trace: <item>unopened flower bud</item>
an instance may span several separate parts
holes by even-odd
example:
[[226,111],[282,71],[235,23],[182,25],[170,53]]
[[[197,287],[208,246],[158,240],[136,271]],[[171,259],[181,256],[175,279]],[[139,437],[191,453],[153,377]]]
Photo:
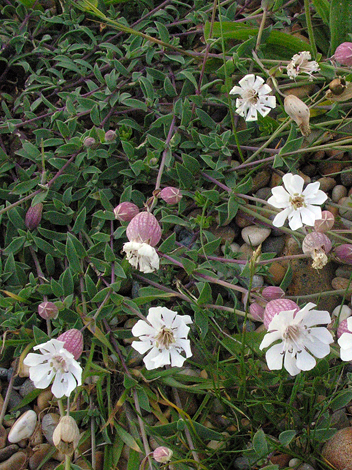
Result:
[[294,310],[296,314],[300,309],[296,303],[291,300],[282,298],[283,299],[276,299],[271,301],[266,305],[264,313],[264,325],[266,329],[267,329],[275,315],[283,311],[290,311]]
[[54,431],[52,438],[55,446],[60,452],[66,455],[72,455],[78,445],[80,437],[79,429],[75,420],[70,416],[63,416],[60,420]]
[[345,80],[340,78],[336,78],[330,82],[329,87],[330,90],[333,94],[338,96],[342,94],[346,89],[346,84]]
[[352,43],[350,42],[344,42],[337,47],[333,56],[336,61],[343,65],[350,66],[352,65]]
[[105,133],[105,141],[108,142],[114,141],[116,138],[116,132],[114,130],[110,130]]
[[130,221],[139,213],[139,209],[134,203],[130,202],[123,202],[116,206],[114,210],[114,212],[113,210],[116,219],[122,222]]
[[310,116],[310,112],[308,106],[301,100],[297,97],[293,95],[287,95],[284,101],[284,107],[286,112],[296,123],[299,127],[303,136],[308,136],[311,132],[309,124]]
[[96,144],[96,140],[92,137],[86,137],[84,140],[83,145],[87,148],[91,148]]
[[172,457],[173,453],[173,451],[167,447],[161,446],[159,447],[158,447],[154,450],[153,455],[154,460],[159,463],[166,463],[170,461]]
[[336,247],[335,246],[334,252],[338,259],[344,263],[348,264],[352,264],[352,245],[350,244],[343,244]]
[[38,305],[38,315],[44,319],[56,319],[58,315],[59,311],[57,307],[53,302],[45,301]]
[[307,234],[303,241],[302,245],[302,249],[303,253],[308,254],[312,257],[313,261],[312,266],[315,269],[321,269],[328,263],[327,253],[331,252],[332,244],[330,240],[324,233],[320,232],[312,232]]
[[249,306],[249,312],[252,316],[254,320],[261,321],[263,321],[264,315],[264,307],[262,307],[259,303],[255,302]]
[[30,207],[27,212],[25,218],[25,224],[27,228],[27,229],[32,230],[38,227],[41,221],[42,217],[43,205],[42,203],[39,203],[35,205]]
[[265,299],[269,301],[281,298],[285,295],[285,293],[280,287],[276,286],[267,286],[269,287],[264,287],[264,288],[261,292],[261,293],[264,298]]
[[322,215],[321,219],[319,219],[315,220],[314,224],[314,228],[316,232],[325,232],[331,230],[334,224],[335,220],[335,218],[333,214],[329,211],[322,211]]
[[146,243],[153,247],[157,245],[160,240],[162,231],[158,221],[155,216],[148,212],[144,211],[137,214],[130,222],[127,228],[126,233],[128,240],[140,243]]
[[337,331],[337,338],[340,338],[343,333],[347,333],[351,334],[352,332],[348,329],[348,325],[347,318],[343,320],[339,323],[339,325]]
[[171,205],[176,204],[182,199],[182,195],[179,188],[171,187],[164,187],[159,194],[159,197],[165,201],[166,203]]
[[75,329],[71,329],[66,331],[57,338],[57,340],[64,342],[64,348],[68,351],[73,355],[75,360],[79,358],[82,353],[83,349],[83,336],[80,330]]

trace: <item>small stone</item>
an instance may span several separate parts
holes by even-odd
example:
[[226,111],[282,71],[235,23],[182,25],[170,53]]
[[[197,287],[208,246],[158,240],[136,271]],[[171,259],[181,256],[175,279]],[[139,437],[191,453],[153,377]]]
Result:
[[332,201],[336,203],[342,198],[347,196],[347,189],[345,186],[341,185],[338,185],[334,187],[332,193]]
[[348,279],[340,277],[337,277],[333,279],[331,283],[334,290],[347,290],[348,288],[348,292],[351,293],[352,291],[352,284]]
[[340,176],[342,184],[347,187],[351,187],[352,185],[352,167],[347,167],[349,168],[344,169]]
[[348,427],[338,431],[335,435],[326,442],[322,450],[322,456],[337,470],[348,470],[352,468],[352,427]]
[[341,216],[340,221],[343,225],[345,228],[352,229],[352,221],[342,217]]
[[336,277],[342,277],[348,279],[349,279],[352,273],[352,266],[350,265],[343,265],[338,267],[335,273],[336,275]]
[[239,252],[242,253],[239,257],[240,260],[246,260],[250,258],[253,254],[253,250],[248,244],[244,243],[245,244],[241,245]]
[[21,386],[18,391],[21,396],[24,397],[33,391],[36,390],[36,386],[35,388],[33,381],[28,378]]
[[349,427],[349,420],[346,413],[344,409],[340,409],[333,413],[330,418],[330,426],[333,428],[340,429],[338,430],[343,429],[347,427]]
[[336,186],[336,182],[334,178],[330,177],[324,177],[317,180],[320,184],[320,188],[319,189],[325,192],[327,192],[334,188]]
[[10,458],[13,454],[19,450],[19,448],[17,444],[11,444],[6,447],[1,449],[0,452],[0,462],[2,462]]
[[45,437],[50,444],[54,445],[52,437],[55,429],[60,420],[60,416],[58,414],[54,413],[48,413],[43,417],[42,422],[42,430]]
[[255,196],[261,199],[266,200],[270,197],[272,193],[271,194],[271,189],[268,187],[263,187],[265,188],[261,188],[256,192]]
[[0,470],[9,470],[20,469],[25,468],[25,464],[27,459],[27,454],[21,451],[12,455],[9,459],[5,461],[0,464]]
[[223,243],[227,242],[231,244],[234,240],[235,236],[235,232],[231,227],[227,225],[227,226],[216,227],[216,226],[211,227],[211,231],[216,238],[220,238],[222,242]]
[[344,207],[339,208],[339,212],[340,216],[348,220],[352,221],[352,199],[350,196],[342,201],[342,204],[339,200],[339,204],[343,206]]
[[263,243],[262,248],[262,252],[265,253],[274,253],[279,256],[281,253],[283,249],[285,244],[285,240],[283,236],[275,237],[271,237],[270,235]]
[[286,273],[286,268],[283,266],[278,262],[274,261],[270,266],[268,272],[269,270],[270,275],[266,276],[269,282],[273,283],[275,285],[279,285],[283,279]]
[[268,170],[263,170],[255,175],[253,178],[253,182],[252,191],[254,193],[260,189],[264,187],[269,183],[271,176],[271,172]]
[[235,218],[235,222],[238,227],[241,228],[243,228],[252,225],[252,221],[245,217],[242,213],[238,213]]
[[32,410],[28,410],[22,415],[18,418],[12,427],[8,436],[9,443],[17,443],[23,439],[27,439],[33,434],[37,421],[37,414]]
[[249,245],[254,247],[258,246],[266,240],[269,236],[271,232],[271,230],[266,228],[255,226],[257,225],[252,225],[247,227],[246,227],[241,231],[241,235],[244,241]]
[[314,467],[313,467],[310,465],[306,463],[304,463],[300,465],[297,469],[298,470],[315,470]]
[[307,176],[312,177],[315,175],[316,171],[316,165],[309,163],[310,164],[306,164],[303,168],[302,166],[302,173],[306,174]]
[[[5,447],[7,439],[7,435],[8,433],[2,425],[0,425],[0,449],[3,449]],[[5,460],[4,458],[3,460]]]
[[53,395],[50,389],[46,389],[48,390],[44,390],[38,395],[37,400],[38,411],[42,411],[47,408],[49,408],[51,404],[49,403],[52,401],[53,397]]
[[32,456],[30,457],[29,462],[29,466],[30,470],[36,470],[39,466],[52,447],[50,444],[40,444],[33,449],[34,452]]
[[344,163],[339,161],[327,161],[325,162],[320,162],[318,166],[318,169],[321,174],[325,176],[336,174],[341,172],[344,166]]

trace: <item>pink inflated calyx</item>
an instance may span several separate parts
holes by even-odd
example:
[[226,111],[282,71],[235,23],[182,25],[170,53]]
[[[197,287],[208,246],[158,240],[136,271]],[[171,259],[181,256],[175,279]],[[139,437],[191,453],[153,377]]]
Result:
[[303,253],[313,255],[316,251],[323,250],[326,254],[330,252],[332,245],[331,241],[324,233],[320,232],[312,232],[307,234],[303,241],[302,245],[302,249]]
[[280,287],[276,286],[267,286],[269,287],[265,287],[261,292],[262,295],[265,300],[269,301],[277,299],[284,297],[285,293]]
[[176,204],[182,199],[182,195],[179,188],[173,187],[165,187],[160,191],[159,196],[162,200],[163,199],[166,203],[171,205]]
[[130,202],[123,202],[116,206],[115,208],[113,212],[114,212],[115,218],[121,222],[128,222],[132,220],[139,212],[139,208],[134,203]]
[[127,228],[126,233],[128,240],[140,243],[146,243],[153,247],[157,245],[160,240],[162,232],[161,228],[158,221],[150,212],[144,211],[136,215],[130,222]]
[[296,312],[300,310],[299,306],[291,300],[287,299],[280,298],[282,299],[276,299],[271,301],[266,305],[264,313],[264,325],[267,330],[274,316],[283,311],[290,311],[294,310],[296,314]]
[[39,203],[35,205],[30,207],[27,212],[25,218],[25,224],[27,228],[27,229],[32,230],[38,227],[41,221],[42,217],[43,205],[42,203]]
[[347,333],[352,334],[352,333],[348,328],[348,326],[347,319],[343,319],[345,320],[341,321],[338,327],[337,332],[337,338],[340,338],[343,333]]
[[352,245],[350,244],[344,244],[337,246],[334,250],[335,254],[340,261],[347,264],[352,264]]
[[263,321],[264,315],[264,307],[262,307],[259,303],[255,302],[249,306],[249,312],[252,316],[254,320],[259,321]]
[[56,319],[58,315],[59,311],[57,307],[53,302],[45,301],[38,305],[38,312],[39,316],[46,320],[49,319]]
[[343,65],[350,66],[352,65],[352,43],[350,42],[344,42],[337,47],[333,56],[336,61]]
[[321,219],[316,220],[314,224],[314,228],[316,232],[325,232],[331,230],[334,224],[335,220],[335,218],[333,214],[329,211],[322,211],[322,215]]
[[64,342],[64,348],[68,351],[73,355],[76,361],[81,355],[83,350],[83,336],[80,330],[74,329],[70,329],[60,335],[57,340]]

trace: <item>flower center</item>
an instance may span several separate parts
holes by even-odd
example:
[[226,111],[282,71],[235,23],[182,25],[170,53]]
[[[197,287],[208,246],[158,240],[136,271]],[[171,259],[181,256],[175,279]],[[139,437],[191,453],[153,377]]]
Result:
[[246,90],[244,94],[244,98],[246,101],[250,101],[248,102],[253,105],[257,103],[259,98],[257,91],[254,89],[248,89],[250,90]]
[[305,206],[305,202],[304,197],[299,195],[296,195],[290,198],[290,200],[291,205],[292,205],[294,210],[296,210],[300,208]]
[[60,371],[67,374],[68,370],[66,362],[66,361],[62,356],[58,355],[57,356],[53,356],[50,361],[50,367],[54,369],[56,371],[54,372]]
[[164,327],[162,327],[158,334],[155,338],[157,348],[162,348],[169,349],[169,346],[175,342],[174,334],[172,330],[168,328]]
[[294,343],[297,343],[301,333],[300,328],[298,325],[289,325],[283,334],[283,338],[290,341]]

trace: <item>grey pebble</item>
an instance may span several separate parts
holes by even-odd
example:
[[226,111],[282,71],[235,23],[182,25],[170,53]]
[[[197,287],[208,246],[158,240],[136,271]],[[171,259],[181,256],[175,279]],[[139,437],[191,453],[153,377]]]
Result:
[[342,277],[348,279],[349,279],[352,273],[352,266],[344,265],[338,267],[335,274],[336,274],[336,277]]
[[16,444],[12,444],[2,449],[0,449],[0,462],[2,462],[10,458],[19,448],[20,447]]
[[272,194],[271,193],[271,188],[267,187],[264,187],[260,189],[256,192],[255,196],[261,199],[267,200]]
[[27,378],[23,384],[21,386],[18,391],[21,396],[24,397],[33,391],[36,390],[36,386],[35,388],[33,381],[31,379]]
[[346,169],[340,174],[341,181],[343,185],[348,187],[352,186],[352,167],[350,167]]
[[265,240],[262,245],[262,252],[265,253],[274,253],[278,255],[280,255],[285,245],[285,240],[283,236],[279,236],[275,237],[270,237]]
[[346,187],[342,185],[338,185],[334,187],[332,191],[332,201],[336,203],[342,198],[347,196],[347,192],[348,192]]

